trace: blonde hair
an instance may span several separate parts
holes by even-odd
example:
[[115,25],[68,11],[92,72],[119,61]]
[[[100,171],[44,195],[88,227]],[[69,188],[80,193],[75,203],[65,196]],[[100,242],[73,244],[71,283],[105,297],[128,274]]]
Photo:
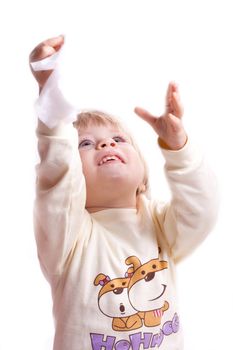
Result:
[[96,126],[104,125],[104,126],[108,125],[112,126],[118,130],[123,132],[129,137],[130,141],[138,154],[142,162],[144,169],[144,174],[143,183],[139,187],[136,194],[138,195],[142,193],[149,195],[148,167],[144,158],[137,144],[128,129],[124,124],[119,118],[109,114],[102,111],[94,110],[87,110],[80,112],[77,116],[77,120],[73,123],[75,128],[78,130],[87,128],[91,124],[98,125]]

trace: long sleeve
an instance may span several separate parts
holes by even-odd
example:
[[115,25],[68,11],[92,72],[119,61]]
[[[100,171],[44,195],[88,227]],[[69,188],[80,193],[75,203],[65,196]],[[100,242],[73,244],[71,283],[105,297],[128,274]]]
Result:
[[37,177],[36,190],[36,197],[34,209],[34,215],[35,233],[38,251],[38,254],[42,269],[47,279],[50,280],[56,276],[61,274],[71,254],[77,243],[77,240],[81,232],[82,225],[85,225],[85,219],[89,220],[89,216],[85,210],[85,181],[82,172],[81,162],[78,150],[78,137],[77,132],[72,124],[59,124],[59,126],[53,129],[49,129],[40,120],[37,131],[38,139],[38,149],[40,158],[40,162],[36,168]]
[[168,244],[172,255],[175,261],[179,261],[192,252],[206,237],[213,227],[216,221],[218,210],[218,204],[219,200],[216,179],[204,158],[196,148],[188,141],[184,148],[178,151],[172,151],[162,150],[165,160],[165,172],[171,192],[171,201],[167,206],[156,207],[156,214],[159,225]]

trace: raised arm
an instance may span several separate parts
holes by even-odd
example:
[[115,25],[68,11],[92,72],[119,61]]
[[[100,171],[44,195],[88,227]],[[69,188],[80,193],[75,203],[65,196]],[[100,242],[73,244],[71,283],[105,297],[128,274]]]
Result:
[[168,87],[166,98],[166,106],[164,114],[160,117],[156,116],[141,108],[136,107],[135,112],[153,127],[159,137],[159,143],[165,159],[165,172],[171,192],[171,202],[166,205],[158,206],[154,207],[154,217],[166,240],[174,259],[179,261],[193,251],[195,247],[201,243],[211,230],[216,221],[218,209],[218,194],[216,180],[215,176],[208,165],[202,154],[188,139],[182,123],[183,109],[180,99],[178,88],[176,84],[170,83]]
[[[51,129],[39,120],[37,129],[38,143],[38,149],[40,161],[36,168],[36,197],[34,211],[35,233],[39,257],[42,269],[47,278],[50,280],[62,273],[69,259],[70,254],[74,252],[81,235],[83,225],[87,225],[88,216],[85,210],[85,183],[80,159],[78,149],[78,137],[77,132],[72,123],[66,124],[60,121],[56,127]],[[57,51],[62,45],[64,40],[62,36],[41,42],[30,54],[30,63],[48,57]],[[32,71],[41,91],[52,71]]]

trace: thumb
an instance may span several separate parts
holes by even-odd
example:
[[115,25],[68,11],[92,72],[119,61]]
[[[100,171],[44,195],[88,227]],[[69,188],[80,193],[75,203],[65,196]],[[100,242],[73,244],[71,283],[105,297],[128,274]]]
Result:
[[151,114],[151,113],[144,109],[140,107],[135,107],[134,111],[135,113],[136,114],[148,123],[153,126],[156,121],[157,121],[158,117],[159,116],[155,116]]

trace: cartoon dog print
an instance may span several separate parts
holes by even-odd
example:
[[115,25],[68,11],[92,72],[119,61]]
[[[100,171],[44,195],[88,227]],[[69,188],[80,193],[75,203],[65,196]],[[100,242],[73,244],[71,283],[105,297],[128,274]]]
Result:
[[116,278],[111,280],[110,277],[100,272],[96,277],[94,281],[95,286],[101,285],[101,288],[98,295],[98,302],[99,308],[103,314],[107,316],[112,318],[112,326],[113,330],[118,331],[125,331],[134,330],[140,328],[143,324],[141,319],[137,312],[130,303],[128,297],[128,287],[130,282],[130,278]]
[[[153,259],[142,265],[139,259],[135,256],[131,256],[126,259],[126,264],[131,265],[128,270],[128,275],[131,277],[128,286],[128,296],[131,304],[134,309],[138,310],[140,316],[144,318],[144,325],[148,327],[152,327],[160,325],[163,314],[169,307],[169,303],[165,301],[164,296],[167,287],[163,269],[168,269],[168,262],[157,259]],[[143,312],[145,316],[142,316]]]

